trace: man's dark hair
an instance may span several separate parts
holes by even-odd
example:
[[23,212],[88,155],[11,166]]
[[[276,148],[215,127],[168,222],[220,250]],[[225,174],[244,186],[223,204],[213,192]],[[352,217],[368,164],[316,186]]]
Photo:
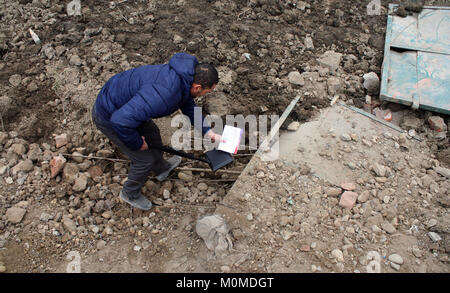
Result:
[[204,88],[210,88],[215,84],[217,84],[219,79],[218,77],[218,73],[214,66],[210,63],[199,63],[195,68],[194,80],[193,82],[197,84],[199,84]]

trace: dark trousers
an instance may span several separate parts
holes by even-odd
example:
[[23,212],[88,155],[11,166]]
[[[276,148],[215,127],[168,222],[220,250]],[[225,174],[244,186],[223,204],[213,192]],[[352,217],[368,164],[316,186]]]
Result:
[[[163,159],[163,153],[159,150],[151,148],[147,150],[138,150],[134,151],[128,148],[118,137],[108,121],[104,121],[97,116],[94,105],[92,112],[92,118],[98,129],[126,155],[131,160],[130,169],[128,175],[128,180],[124,183],[123,192],[127,194],[130,198],[135,198],[139,196],[141,187],[146,182],[151,170],[157,175],[168,168],[169,163]],[[140,135],[149,138],[148,144],[162,145],[162,141],[159,129],[155,123],[150,119],[137,128]]]

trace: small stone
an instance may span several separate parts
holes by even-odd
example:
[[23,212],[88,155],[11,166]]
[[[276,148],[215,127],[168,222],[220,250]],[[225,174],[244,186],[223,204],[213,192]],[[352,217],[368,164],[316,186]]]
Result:
[[62,134],[57,136],[55,136],[55,140],[56,148],[59,148],[67,144],[68,142],[68,135],[65,133]]
[[341,186],[344,190],[351,191],[355,190],[356,188],[356,187],[355,183],[342,183]]
[[376,225],[372,225],[372,227],[371,227],[373,232],[376,233],[380,233],[382,230]]
[[70,57],[69,64],[75,66],[79,66],[83,63],[82,62],[81,58],[77,55],[73,55]]
[[51,177],[54,178],[59,174],[64,167],[65,163],[66,165],[66,160],[65,158],[61,156],[56,156],[58,157],[53,157],[50,162]]
[[313,39],[311,37],[307,36],[306,38],[305,36],[304,43],[306,48],[309,49],[314,49]]
[[390,266],[396,270],[399,271],[400,269],[400,265],[397,264],[393,262],[390,262]]
[[334,51],[327,51],[317,60],[319,64],[319,65],[329,68],[332,73],[333,71],[333,73],[339,68],[342,57],[342,54]]
[[342,84],[340,79],[336,77],[329,77],[327,80],[327,86],[329,95],[333,96],[334,95],[338,93],[341,89],[342,88]]
[[7,142],[8,138],[8,134],[5,132],[0,132],[0,144],[5,144]]
[[345,208],[350,209],[354,206],[358,197],[358,194],[354,192],[349,191],[345,191],[342,195],[340,200],[339,203],[340,206]]
[[325,194],[326,192],[327,196],[335,197],[339,196],[342,192],[342,189],[341,188],[329,187],[325,189]]
[[430,228],[437,225],[437,220],[435,219],[430,219],[426,224],[427,227]]
[[333,257],[334,258],[339,262],[344,262],[344,258],[343,253],[340,249],[334,249],[331,253],[331,254]]
[[76,179],[74,184],[72,188],[74,191],[79,192],[84,191],[87,187],[87,176],[83,175],[81,175]]
[[208,189],[208,185],[202,182],[201,184],[200,182],[197,186],[197,189],[201,191],[206,191]]
[[34,168],[33,162],[31,160],[27,159],[27,160],[19,162],[18,164],[11,169],[12,174],[15,175],[20,172],[28,173],[29,172],[33,170]]
[[63,218],[62,222],[65,229],[71,232],[72,232],[76,231],[77,227],[75,222],[67,216],[63,216]]
[[403,264],[403,262],[404,262],[402,257],[398,254],[391,254],[388,258],[388,260],[395,263],[399,265]]
[[265,175],[263,171],[259,171],[256,176],[256,177],[260,179],[263,178],[264,178]]
[[133,249],[134,251],[139,252],[141,249],[141,247],[137,245],[135,245]]
[[101,250],[105,248],[106,246],[106,241],[102,240],[99,240],[96,246],[98,250]]
[[26,148],[24,144],[13,144],[10,148],[11,151],[20,156],[24,154],[25,154],[26,150]]
[[440,175],[444,177],[450,178],[450,169],[443,167],[437,166],[433,166],[433,170]]
[[173,40],[174,43],[177,44],[181,43],[183,40],[183,38],[178,35],[174,35]]
[[0,265],[0,273],[2,273],[6,272],[6,267],[4,265]]
[[430,116],[427,120],[431,128],[432,129],[438,132],[446,132],[447,130],[447,126],[443,118],[439,116]]
[[48,59],[52,59],[55,55],[55,49],[50,45],[45,45],[43,48],[44,53]]
[[193,176],[189,174],[183,172],[179,172],[178,174],[178,178],[185,181],[191,181],[193,180]]
[[231,269],[229,266],[221,266],[221,268],[220,268],[223,273],[230,273]]
[[440,235],[434,232],[429,232],[428,235],[433,242],[437,242],[442,240],[443,239],[439,236]]
[[423,256],[421,251],[417,245],[414,245],[412,248],[412,253],[413,253],[415,257],[420,258]]
[[98,166],[95,165],[91,167],[88,170],[88,172],[92,178],[98,177],[103,175],[103,170]]
[[345,267],[343,263],[340,262],[336,264],[337,271],[341,273],[344,272]]
[[165,189],[164,188],[163,194],[163,198],[167,200],[168,199],[170,198],[170,194],[171,195],[169,190]]
[[107,226],[106,228],[105,226],[104,232],[108,235],[112,235],[113,233],[113,231],[111,227]]
[[299,129],[300,125],[301,124],[297,121],[293,121],[295,122],[290,123],[287,129],[290,131],[297,131]]
[[387,222],[384,222],[381,226],[381,228],[389,234],[392,234],[396,232],[396,231],[395,227],[391,224]]
[[110,219],[112,217],[113,213],[112,211],[107,211],[103,213],[102,216],[102,217],[106,219]]
[[300,247],[300,251],[305,252],[309,252],[311,249],[312,248],[308,245],[303,245]]
[[369,198],[370,196],[370,191],[366,190],[364,191],[358,196],[357,201],[357,202],[362,203],[366,202]]
[[247,216],[247,220],[250,221],[254,220],[253,219],[253,217],[252,213],[249,213]]
[[288,79],[291,84],[303,86],[305,85],[305,82],[303,76],[297,71],[293,71],[288,74]]
[[345,133],[340,136],[340,137],[342,141],[346,141],[347,142],[352,140],[351,136],[348,134]]
[[10,84],[14,87],[16,87],[20,85],[22,81],[22,79],[21,75],[17,74],[13,74],[15,75],[12,75],[9,79]]
[[19,207],[12,207],[6,210],[6,217],[8,221],[14,224],[17,224],[21,222],[26,212],[26,210]]
[[366,90],[367,88],[368,93],[376,93],[379,89],[380,81],[378,75],[374,72],[369,72],[371,73],[364,74],[363,77],[364,80],[363,85]]
[[377,163],[373,165],[372,168],[376,175],[380,177],[385,177],[386,173],[386,167],[383,166]]
[[53,219],[54,217],[51,215],[47,213],[43,212],[42,214],[41,212],[40,220],[45,222],[49,222],[48,221]]

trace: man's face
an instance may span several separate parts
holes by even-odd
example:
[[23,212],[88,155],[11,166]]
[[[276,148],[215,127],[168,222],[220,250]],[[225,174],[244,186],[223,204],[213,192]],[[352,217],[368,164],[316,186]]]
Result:
[[213,91],[214,90],[216,85],[215,84],[210,88],[203,88],[201,85],[193,83],[192,87],[191,85],[190,93],[192,97],[198,97],[203,96]]

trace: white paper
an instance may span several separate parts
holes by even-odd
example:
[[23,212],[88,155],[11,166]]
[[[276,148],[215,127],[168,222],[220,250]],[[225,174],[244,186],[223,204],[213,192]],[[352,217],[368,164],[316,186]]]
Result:
[[243,133],[243,129],[238,128],[227,125],[225,125],[224,130],[222,136],[222,140],[225,142],[220,142],[219,147],[218,145],[218,150],[224,151],[232,154],[236,154],[240,145],[241,138]]

